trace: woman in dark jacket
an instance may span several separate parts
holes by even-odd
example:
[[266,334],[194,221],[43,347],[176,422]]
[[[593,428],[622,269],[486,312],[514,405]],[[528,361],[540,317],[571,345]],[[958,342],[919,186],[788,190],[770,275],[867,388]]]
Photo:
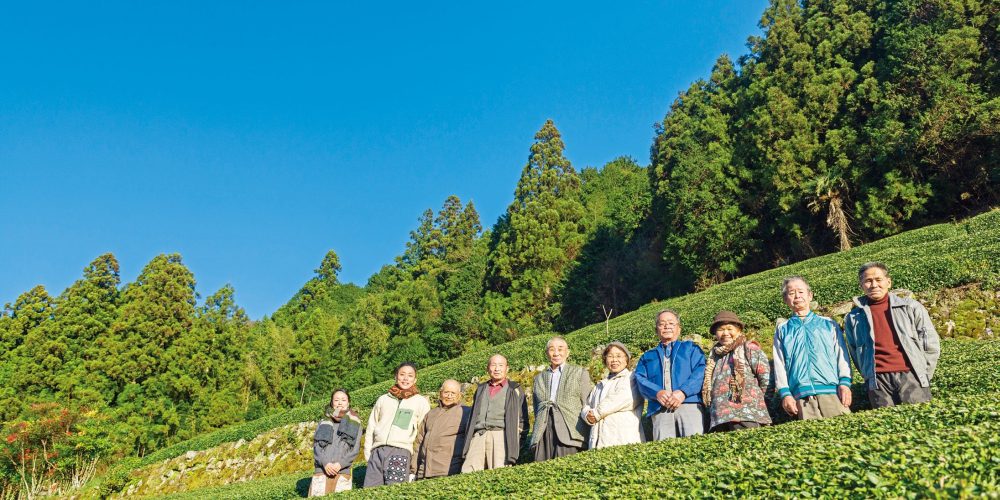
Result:
[[309,496],[320,496],[327,493],[343,491],[351,489],[352,481],[351,466],[360,451],[362,432],[362,423],[357,413],[350,408],[350,397],[345,389],[336,389],[331,396],[331,401],[325,410],[325,417],[320,421],[314,436],[314,463],[315,469]]

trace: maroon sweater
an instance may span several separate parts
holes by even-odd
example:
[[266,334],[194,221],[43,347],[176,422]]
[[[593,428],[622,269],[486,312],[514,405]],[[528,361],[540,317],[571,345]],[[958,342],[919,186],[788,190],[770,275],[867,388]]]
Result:
[[911,370],[910,363],[901,346],[899,337],[893,325],[889,303],[887,294],[881,301],[869,303],[873,323],[872,327],[874,334],[874,347],[875,369],[876,373],[907,372]]

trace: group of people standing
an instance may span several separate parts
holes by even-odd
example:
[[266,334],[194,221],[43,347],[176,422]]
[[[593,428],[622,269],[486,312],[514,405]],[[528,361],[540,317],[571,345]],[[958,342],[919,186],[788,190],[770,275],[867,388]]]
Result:
[[[706,355],[697,343],[680,339],[682,327],[680,313],[669,309],[659,311],[654,319],[658,345],[640,355],[631,372],[632,354],[624,344],[612,341],[601,353],[608,374],[594,385],[586,368],[568,363],[570,351],[565,338],[552,337],[544,349],[550,365],[534,377],[531,395],[534,412],[534,430],[530,434],[526,391],[508,376],[508,360],[498,353],[490,357],[487,368],[488,380],[477,385],[471,408],[462,405],[461,383],[447,379],[440,388],[438,405],[434,410],[416,386],[416,367],[409,363],[400,364],[395,373],[396,384],[376,401],[364,433],[364,455],[368,463],[364,486],[371,487],[514,465],[524,453],[539,462],[588,449],[759,427],[772,423],[765,396],[772,384],[785,412],[799,419],[820,419],[851,413],[851,362],[863,376],[872,408],[929,401],[929,387],[940,352],[938,335],[920,302],[889,293],[892,284],[886,265],[875,262],[860,267],[857,280],[864,295],[854,298],[854,308],[845,316],[843,331],[836,321],[811,311],[813,292],[805,279],[795,275],[782,282],[782,295],[792,314],[775,327],[772,364],[757,343],[744,336],[745,325],[735,312],[719,311],[709,329],[716,342]],[[350,467],[360,450],[361,425],[345,390],[336,390],[315,436],[313,494],[350,489]]]

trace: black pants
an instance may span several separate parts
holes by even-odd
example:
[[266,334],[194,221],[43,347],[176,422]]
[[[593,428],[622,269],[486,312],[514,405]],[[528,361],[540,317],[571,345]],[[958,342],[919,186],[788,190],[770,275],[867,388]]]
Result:
[[536,446],[534,456],[534,460],[538,462],[554,458],[566,456],[579,452],[581,448],[574,446],[567,446],[560,442],[557,436],[555,417],[562,418],[561,415],[554,413],[550,407],[547,411],[549,412],[546,426],[540,439]]

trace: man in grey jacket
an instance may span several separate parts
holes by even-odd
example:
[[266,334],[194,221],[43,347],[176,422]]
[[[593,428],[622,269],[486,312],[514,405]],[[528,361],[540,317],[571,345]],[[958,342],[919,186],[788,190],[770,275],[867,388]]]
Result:
[[852,360],[865,379],[872,408],[930,401],[930,385],[940,354],[940,340],[926,309],[919,301],[889,293],[892,283],[886,266],[878,261],[863,264],[859,270],[859,285],[864,295],[854,299],[855,307],[845,316],[845,335]]
[[531,442],[535,462],[569,455],[580,451],[588,439],[589,427],[582,419],[580,415],[593,384],[585,368],[568,363],[569,349],[566,340],[559,336],[549,339],[546,350],[550,366],[534,377],[533,385],[533,402],[535,419]]

